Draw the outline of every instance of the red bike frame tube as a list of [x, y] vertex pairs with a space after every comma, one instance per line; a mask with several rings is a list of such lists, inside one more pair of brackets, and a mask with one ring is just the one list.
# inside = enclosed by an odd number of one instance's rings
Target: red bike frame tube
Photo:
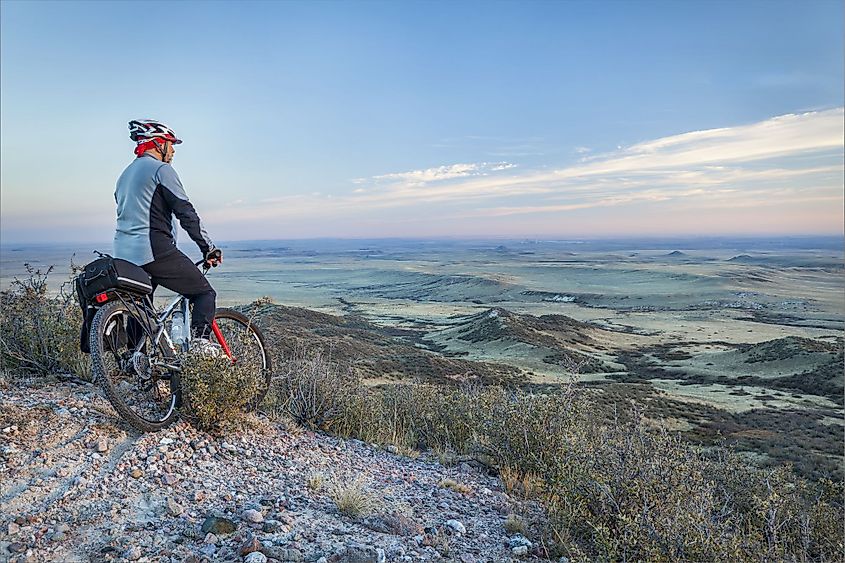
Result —
[[229, 348], [227, 343], [220, 330], [215, 319], [212, 322], [212, 330], [218, 342], [221, 346], [224, 352], [232, 361], [233, 363], [237, 360], [233, 356]]

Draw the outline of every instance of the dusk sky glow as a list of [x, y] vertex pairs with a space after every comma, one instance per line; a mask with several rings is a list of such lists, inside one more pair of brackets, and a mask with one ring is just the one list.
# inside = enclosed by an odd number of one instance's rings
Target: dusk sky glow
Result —
[[195, 2], [25, 2], [4, 0], [0, 7], [0, 243], [110, 240], [114, 230], [114, 182], [133, 156], [126, 123], [133, 118], [160, 118], [184, 138], [173, 163], [213, 239], [222, 240], [329, 237], [566, 237], [724, 235], [841, 234], [845, 220], [843, 5], [840, 1], [779, 2]]

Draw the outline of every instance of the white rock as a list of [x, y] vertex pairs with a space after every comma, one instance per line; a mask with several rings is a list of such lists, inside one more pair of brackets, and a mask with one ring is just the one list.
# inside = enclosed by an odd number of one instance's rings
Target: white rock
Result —
[[142, 554], [141, 549], [137, 546], [133, 546], [127, 550], [124, 554], [124, 558], [130, 561], [135, 561], [141, 558]]
[[252, 523], [260, 523], [264, 521], [264, 518], [261, 512], [253, 509], [249, 509], [244, 511], [241, 515], [242, 519]]
[[457, 520], [451, 519], [445, 522], [445, 525], [453, 530], [457, 533], [462, 535], [466, 534], [466, 529], [463, 523]]
[[174, 439], [167, 437], [163, 437], [159, 442], [160, 445], [169, 445], [174, 443]]
[[519, 545], [521, 546], [514, 547], [512, 550], [513, 555], [518, 556], [522, 556], [527, 555], [528, 549], [528, 547], [524, 545]]
[[263, 553], [256, 551], [258, 552], [253, 552], [247, 555], [244, 559], [244, 563], [267, 563], [267, 557]]

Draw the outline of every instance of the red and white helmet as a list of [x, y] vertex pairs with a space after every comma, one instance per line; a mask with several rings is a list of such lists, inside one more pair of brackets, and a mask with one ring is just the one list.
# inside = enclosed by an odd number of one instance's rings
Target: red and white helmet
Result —
[[179, 144], [183, 142], [176, 137], [175, 133], [171, 128], [164, 124], [155, 120], [131, 120], [129, 124], [130, 139], [137, 143], [141, 143], [158, 139], [169, 141], [174, 144]]

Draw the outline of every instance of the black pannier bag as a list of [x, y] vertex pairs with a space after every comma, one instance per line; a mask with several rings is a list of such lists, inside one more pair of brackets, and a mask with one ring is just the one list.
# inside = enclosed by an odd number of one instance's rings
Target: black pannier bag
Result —
[[77, 295], [83, 314], [83, 322], [80, 337], [80, 350], [85, 353], [90, 353], [89, 334], [91, 323], [99, 307], [94, 298], [99, 294], [111, 291], [121, 291], [140, 296], [152, 293], [153, 288], [149, 275], [139, 266], [131, 262], [106, 255], [101, 255], [102, 257], [86, 265], [75, 281]]

